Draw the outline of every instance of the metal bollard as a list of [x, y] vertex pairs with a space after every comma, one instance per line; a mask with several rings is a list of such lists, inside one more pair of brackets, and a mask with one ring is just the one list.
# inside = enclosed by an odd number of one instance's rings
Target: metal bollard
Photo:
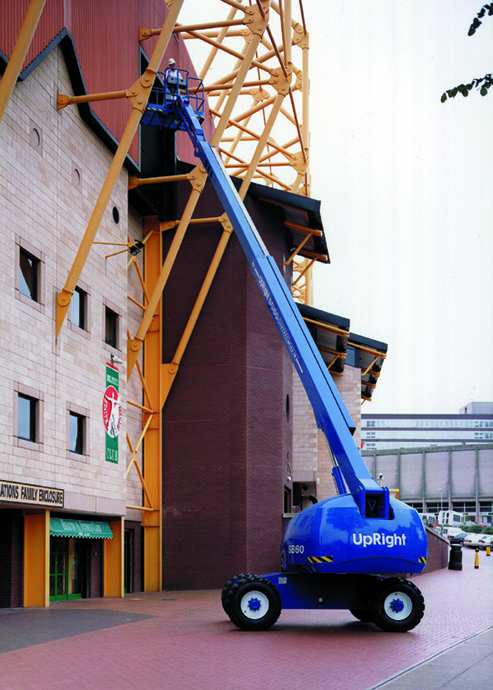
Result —
[[453, 570], [462, 570], [462, 549], [460, 544], [452, 544], [451, 547], [449, 560], [448, 569]]
[[475, 560], [474, 567], [475, 569], [479, 569], [479, 549], [476, 549]]
[[490, 546], [488, 545], [486, 548], [486, 556], [488, 556], [488, 558], [491, 554]]

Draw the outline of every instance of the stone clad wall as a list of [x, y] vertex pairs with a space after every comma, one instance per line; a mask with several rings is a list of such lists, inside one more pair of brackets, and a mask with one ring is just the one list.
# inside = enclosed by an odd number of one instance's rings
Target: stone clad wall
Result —
[[[310, 403], [298, 376], [294, 372], [294, 399], [293, 408], [294, 412], [293, 443], [293, 471], [296, 482], [317, 482], [316, 496], [320, 500], [337, 494], [332, 474], [333, 465], [324, 434], [316, 426], [315, 420]], [[360, 447], [361, 429], [361, 376], [359, 368], [350, 367], [346, 365], [343, 376], [332, 377], [357, 428], [353, 437], [358, 448]]]
[[[105, 380], [105, 365], [112, 353], [120, 357], [120, 393], [124, 402], [126, 396], [127, 254], [104, 258], [115, 250], [115, 246], [93, 245], [78, 284], [89, 294], [89, 323], [86, 331], [75, 327], [67, 316], [57, 341], [55, 337], [56, 293], [63, 287], [112, 159], [111, 154], [81, 120], [77, 108], [56, 109], [57, 93], [72, 93], [62, 52], [56, 48], [24, 81], [17, 84], [0, 127], [0, 211], [3, 249], [0, 255], [0, 285], [2, 300], [0, 331], [3, 375], [1, 381], [2, 414], [0, 418], [0, 478], [65, 489], [65, 509], [92, 513], [125, 514], [126, 421], [125, 406], [120, 437], [120, 456], [118, 464], [105, 461], [105, 437], [101, 411]], [[100, 242], [127, 242], [127, 173], [123, 169], [116, 184], [96, 238]], [[41, 400], [39, 444], [17, 440], [16, 412], [18, 390]], [[19, 247], [27, 250], [41, 261], [40, 302], [34, 302], [19, 293]], [[88, 452], [77, 458], [68, 452], [68, 409], [86, 415], [88, 422]], [[119, 313], [119, 346], [116, 351], [104, 344], [104, 305]], [[132, 219], [133, 230], [139, 231], [139, 219]], [[118, 209], [119, 223], [114, 221], [113, 208]], [[132, 425], [140, 423], [133, 414]]]

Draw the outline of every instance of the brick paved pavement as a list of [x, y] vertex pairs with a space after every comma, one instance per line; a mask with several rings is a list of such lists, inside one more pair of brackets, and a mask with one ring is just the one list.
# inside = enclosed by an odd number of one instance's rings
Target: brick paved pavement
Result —
[[[58, 603], [45, 610], [34, 609], [0, 610], [0, 666], [0, 690], [192, 690], [213, 688], [223, 690], [279, 690], [305, 688], [312, 690], [366, 690], [379, 687], [432, 689], [458, 687], [449, 683], [462, 676], [467, 690], [486, 690], [480, 669], [491, 668], [491, 658], [486, 662], [490, 633], [479, 635], [493, 626], [493, 558], [480, 553], [480, 569], [474, 569], [474, 551], [463, 549], [463, 571], [443, 570], [414, 579], [427, 601], [425, 615], [419, 626], [407, 634], [382, 633], [372, 625], [358, 622], [346, 611], [284, 611], [278, 623], [270, 631], [254, 633], [238, 631], [226, 617], [221, 606], [219, 592], [165, 592], [130, 595], [123, 600], [103, 599]], [[460, 670], [453, 666], [462, 657]]]

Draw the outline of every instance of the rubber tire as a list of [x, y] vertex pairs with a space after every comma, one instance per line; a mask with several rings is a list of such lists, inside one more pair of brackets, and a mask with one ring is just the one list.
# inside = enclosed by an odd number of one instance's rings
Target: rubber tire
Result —
[[350, 613], [356, 618], [362, 622], [373, 622], [373, 618], [372, 613], [370, 609], [350, 609]]
[[[233, 623], [241, 630], [266, 630], [273, 626], [278, 619], [282, 609], [282, 602], [280, 594], [274, 585], [266, 579], [261, 577], [256, 577], [252, 580], [238, 580], [230, 589], [230, 594], [227, 605], [230, 611], [229, 616]], [[259, 617], [249, 617], [242, 609], [242, 601], [245, 602], [245, 598], [250, 592], [254, 596], [256, 592], [267, 601], [267, 608], [264, 614]]]
[[230, 613], [228, 603], [231, 587], [239, 580], [244, 580], [246, 581], [257, 578], [254, 574], [248, 573], [241, 573], [234, 576], [228, 580], [225, 584], [222, 589], [221, 596], [221, 600], [222, 606], [226, 614], [230, 617]]
[[[385, 578], [376, 588], [370, 600], [370, 609], [373, 622], [381, 629], [387, 632], [406, 632], [417, 626], [423, 617], [425, 606], [423, 597], [419, 589], [411, 582], [402, 578]], [[389, 610], [389, 603], [394, 593], [400, 603], [405, 602], [403, 611], [392, 614]], [[410, 607], [409, 613], [406, 615], [405, 607]], [[401, 600], [398, 599], [399, 593], [403, 595]]]

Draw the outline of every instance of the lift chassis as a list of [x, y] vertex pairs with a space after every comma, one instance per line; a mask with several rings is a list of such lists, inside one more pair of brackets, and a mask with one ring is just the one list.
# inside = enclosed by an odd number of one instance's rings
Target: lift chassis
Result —
[[309, 507], [290, 520], [284, 534], [280, 550], [281, 571], [261, 576], [241, 572], [226, 583], [222, 592], [223, 608], [234, 624], [244, 630], [266, 630], [276, 622], [282, 609], [349, 609], [358, 620], [373, 622], [383, 630], [401, 632], [414, 628], [422, 618], [425, 606], [423, 598], [417, 586], [395, 573], [420, 573], [426, 564], [427, 552], [426, 534], [418, 513], [408, 505], [390, 497], [388, 488], [380, 486], [370, 474], [352, 437], [354, 425], [282, 276], [274, 260], [268, 253], [216, 150], [206, 141], [201, 124], [204, 116], [203, 83], [190, 77], [185, 70], [178, 70], [177, 82], [170, 85], [167, 73], [162, 74], [162, 89], [155, 87], [156, 101], [150, 104], [143, 115], [142, 124], [186, 131], [194, 145], [195, 152], [203, 164], [233, 227], [259, 287], [311, 403], [317, 423], [324, 433], [334, 459], [333, 475], [339, 494]]

